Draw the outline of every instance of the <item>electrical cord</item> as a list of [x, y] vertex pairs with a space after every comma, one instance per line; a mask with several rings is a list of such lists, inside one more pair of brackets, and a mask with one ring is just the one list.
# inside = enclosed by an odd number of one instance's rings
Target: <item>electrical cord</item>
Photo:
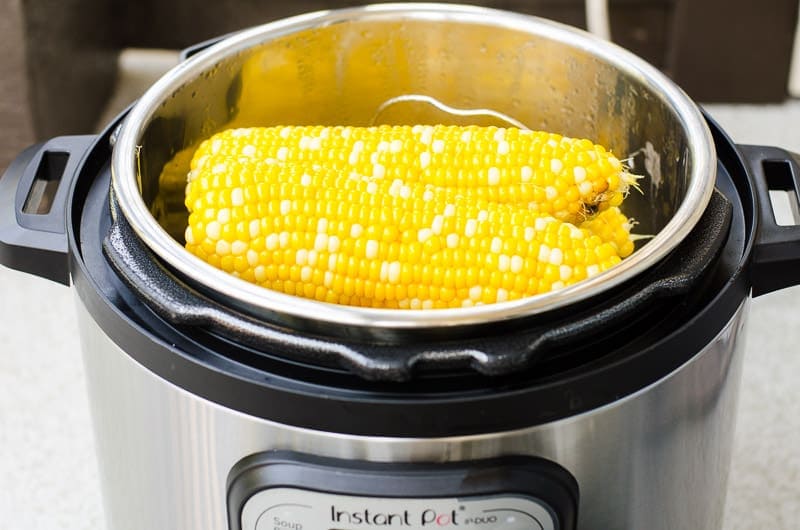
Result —
[[587, 27], [588, 31], [599, 37], [607, 40], [611, 40], [611, 34], [609, 17], [608, 12], [608, 0], [585, 0], [585, 4]]

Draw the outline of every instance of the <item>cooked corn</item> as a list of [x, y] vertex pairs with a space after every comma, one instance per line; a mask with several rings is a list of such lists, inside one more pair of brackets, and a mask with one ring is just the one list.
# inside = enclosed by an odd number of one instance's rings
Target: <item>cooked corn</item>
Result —
[[227, 130], [201, 145], [194, 158], [198, 165], [242, 156], [284, 165], [320, 165], [333, 170], [356, 173], [366, 178], [400, 180], [407, 184], [422, 183], [449, 188], [465, 198], [525, 204], [529, 209], [577, 224], [593, 213], [620, 204], [635, 178], [624, 170], [620, 161], [602, 147], [584, 139], [575, 139], [549, 133], [492, 127], [418, 126], [344, 127], [296, 126]]
[[185, 199], [190, 215], [185, 235], [187, 249], [216, 267], [273, 290], [337, 304], [395, 308], [431, 308], [462, 307], [518, 299], [570, 285], [610, 268], [633, 251], [629, 220], [617, 208], [634, 179], [610, 153], [586, 140], [576, 140], [546, 133], [496, 128], [436, 126], [392, 127], [371, 128], [343, 127], [284, 127], [226, 130], [203, 143], [193, 157]]

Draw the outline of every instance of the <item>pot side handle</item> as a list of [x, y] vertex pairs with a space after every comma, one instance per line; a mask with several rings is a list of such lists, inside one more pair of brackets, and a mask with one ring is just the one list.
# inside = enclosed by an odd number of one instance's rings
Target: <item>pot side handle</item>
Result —
[[777, 223], [769, 191], [790, 191], [795, 205], [800, 204], [800, 165], [798, 155], [777, 147], [746, 145], [739, 145], [739, 149], [749, 167], [756, 189], [757, 217], [757, 226], [750, 277], [754, 297], [788, 287], [800, 284], [800, 219], [796, 219], [797, 224], [784, 226]]
[[66, 211], [72, 182], [80, 167], [84, 155], [96, 137], [90, 135], [57, 137], [42, 143], [32, 145], [20, 153], [0, 178], [0, 264], [69, 286], [68, 251], [66, 228]]

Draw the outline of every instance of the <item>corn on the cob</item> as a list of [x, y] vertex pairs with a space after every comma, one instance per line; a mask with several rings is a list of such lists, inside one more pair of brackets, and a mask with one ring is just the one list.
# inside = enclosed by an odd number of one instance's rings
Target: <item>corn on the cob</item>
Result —
[[633, 179], [610, 153], [586, 140], [575, 140], [551, 134], [490, 127], [285, 127], [226, 130], [200, 145], [192, 161], [185, 201], [190, 214], [185, 236], [187, 249], [212, 265], [270, 289], [332, 303], [389, 308], [431, 308], [460, 307], [511, 300], [561, 288], [608, 269], [633, 251], [629, 220], [617, 208]]
[[320, 165], [338, 171], [355, 172], [366, 178], [400, 180], [408, 184], [421, 183], [449, 188], [466, 198], [525, 204], [529, 209], [577, 224], [595, 212], [621, 203], [635, 177], [624, 171], [621, 162], [602, 147], [584, 139], [575, 139], [549, 133], [492, 127], [417, 126], [344, 127], [300, 126], [236, 129], [223, 132], [201, 145], [194, 157], [199, 166], [232, 156], [243, 156], [286, 165]]

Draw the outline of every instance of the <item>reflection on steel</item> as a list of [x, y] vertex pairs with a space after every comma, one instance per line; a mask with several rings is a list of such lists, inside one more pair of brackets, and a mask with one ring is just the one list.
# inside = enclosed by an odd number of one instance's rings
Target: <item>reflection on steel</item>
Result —
[[519, 121], [505, 114], [494, 110], [481, 108], [471, 109], [457, 108], [447, 105], [433, 97], [419, 94], [408, 94], [390, 98], [380, 105], [369, 124], [374, 126], [378, 121], [379, 116], [388, 108], [399, 103], [410, 102], [416, 102], [428, 104], [446, 113], [456, 116], [471, 116], [476, 117], [485, 116], [492, 117], [504, 122], [508, 125], [525, 130], [531, 129]]

